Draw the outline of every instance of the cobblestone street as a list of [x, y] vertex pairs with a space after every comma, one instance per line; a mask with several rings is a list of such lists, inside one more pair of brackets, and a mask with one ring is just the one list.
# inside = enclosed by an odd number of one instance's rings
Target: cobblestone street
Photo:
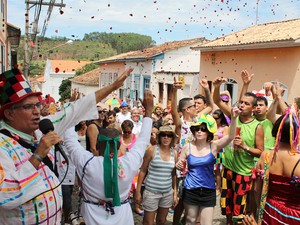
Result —
[[[214, 214], [214, 218], [213, 225], [224, 225], [226, 224], [226, 220], [225, 216], [222, 216], [219, 204], [220, 200], [220, 198], [218, 195], [217, 200], [217, 206], [215, 207]], [[133, 213], [134, 217], [135, 225], [142, 225], [143, 217], [135, 213]], [[167, 218], [167, 222], [166, 225], [172, 225], [173, 213], [169, 213]]]

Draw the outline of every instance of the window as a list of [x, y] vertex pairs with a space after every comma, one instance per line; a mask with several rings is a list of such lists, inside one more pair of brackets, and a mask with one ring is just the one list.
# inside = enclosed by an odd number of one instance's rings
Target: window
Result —
[[118, 77], [118, 73], [114, 73], [113, 77], [113, 81], [116, 81]]
[[148, 77], [144, 77], [144, 81], [143, 88], [146, 89], [150, 89], [150, 76], [146, 76]]
[[164, 86], [164, 84], [162, 83], [158, 83], [159, 89], [159, 93], [158, 102], [162, 102], [163, 100]]
[[140, 97], [140, 76], [139, 74], [135, 74], [134, 79], [134, 84], [133, 97], [134, 101], [135, 99], [137, 102]]
[[0, 43], [1, 48], [0, 46], [0, 64], [1, 62], [0, 67], [1, 65], [0, 70], [1, 73], [5, 71], [5, 49], [3, 45], [1, 44]]
[[1, 6], [0, 4], [1, 10], [0, 8], [2, 18], [4, 19], [5, 18], [4, 5], [4, 0], [0, 0]]
[[109, 86], [111, 83], [112, 85], [113, 79], [112, 73], [109, 73], [109, 77], [108, 82]]

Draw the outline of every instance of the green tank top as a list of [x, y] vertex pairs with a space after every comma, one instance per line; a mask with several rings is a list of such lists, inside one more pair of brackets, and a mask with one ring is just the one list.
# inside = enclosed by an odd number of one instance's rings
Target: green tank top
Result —
[[[223, 162], [223, 165], [227, 168], [239, 174], [246, 176], [251, 176], [252, 172], [251, 169], [255, 167], [255, 163], [254, 156], [242, 149], [234, 150], [233, 146], [233, 142], [226, 146], [224, 150], [225, 150]], [[255, 147], [255, 135], [257, 127], [259, 123], [255, 118], [250, 122], [246, 123], [242, 123], [239, 119], [239, 117], [237, 117], [237, 126], [241, 127], [241, 137], [246, 145], [250, 147], [251, 148]]]
[[262, 125], [262, 126], [264, 130], [264, 150], [270, 150], [274, 148], [275, 143], [275, 139], [272, 135], [272, 133], [273, 125], [271, 121], [267, 119], [258, 122]]

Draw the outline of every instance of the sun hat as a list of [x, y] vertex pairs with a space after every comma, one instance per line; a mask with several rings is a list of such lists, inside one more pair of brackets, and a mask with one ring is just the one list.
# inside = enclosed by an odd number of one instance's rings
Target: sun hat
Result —
[[159, 109], [163, 110], [163, 108], [161, 104], [159, 103], [157, 103], [154, 107], [153, 111], [155, 112], [157, 108], [161, 108]]
[[202, 114], [200, 118], [195, 123], [191, 124], [191, 128], [193, 126], [198, 126], [202, 124], [202, 123], [206, 123], [208, 131], [214, 134], [215, 132], [216, 134], [218, 127], [217, 129], [217, 125], [215, 119], [211, 116], [207, 114]]
[[162, 126], [159, 128], [158, 135], [163, 132], [170, 132], [174, 134], [174, 137], [178, 137], [178, 136], [175, 132], [175, 126], [173, 125], [164, 125], [166, 126]]
[[22, 74], [22, 73], [19, 69], [15, 68], [15, 69], [10, 70], [0, 74], [0, 101], [1, 105], [0, 114], [0, 119], [3, 119], [4, 110], [8, 108], [14, 104], [21, 101], [27, 97], [34, 95], [39, 96], [43, 95], [42, 94], [41, 92], [34, 92], [28, 82]]

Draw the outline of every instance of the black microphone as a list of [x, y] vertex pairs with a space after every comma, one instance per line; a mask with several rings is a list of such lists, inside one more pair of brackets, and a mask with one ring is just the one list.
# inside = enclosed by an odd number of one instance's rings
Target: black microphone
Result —
[[[43, 134], [46, 134], [51, 131], [54, 131], [54, 127], [52, 122], [50, 122], [52, 121], [48, 119], [44, 119], [39, 122], [39, 128]], [[55, 150], [58, 150], [65, 160], [68, 165], [69, 165], [69, 163], [68, 158], [66, 154], [59, 143], [58, 143], [56, 144], [55, 145]]]

